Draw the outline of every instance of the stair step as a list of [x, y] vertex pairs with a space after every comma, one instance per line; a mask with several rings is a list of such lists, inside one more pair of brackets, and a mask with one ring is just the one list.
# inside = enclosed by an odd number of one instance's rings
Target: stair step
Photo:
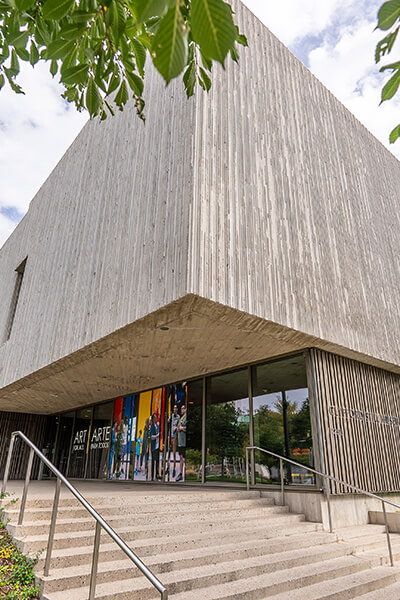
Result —
[[[322, 531], [321, 523], [307, 523], [303, 521], [277, 524], [274, 519], [268, 527], [264, 524], [248, 528], [240, 527], [237, 523], [235, 527], [221, 528], [217, 526], [208, 528], [208, 531], [196, 532], [188, 532], [176, 534], [170, 529], [166, 536], [158, 537], [155, 533], [146, 539], [138, 539], [135, 531], [132, 532], [128, 529], [119, 529], [118, 534], [128, 545], [132, 545], [137, 553], [141, 554], [142, 548], [158, 546], [163, 551], [177, 547], [191, 547], [212, 545], [225, 538], [226, 542], [240, 541], [247, 539], [266, 539], [299, 532], [300, 524], [304, 535], [311, 531]], [[93, 546], [94, 533], [82, 532], [73, 532], [69, 533], [63, 532], [55, 535], [53, 548], [67, 548], [72, 545]], [[47, 535], [35, 535], [37, 536], [14, 537], [24, 552], [37, 552], [47, 547]], [[101, 539], [109, 539], [108, 535], [103, 531]]]
[[[284, 590], [288, 592], [303, 585], [309, 585], [359, 572], [370, 567], [368, 563], [353, 556], [346, 556], [327, 561], [319, 562], [292, 568], [232, 581], [230, 572], [222, 573], [223, 583], [212, 584], [212, 579], [204, 574], [204, 567], [198, 567], [188, 570], [183, 573], [176, 572], [163, 574], [162, 581], [169, 591], [169, 598], [176, 600], [230, 600], [257, 600], [280, 593]], [[96, 589], [96, 600], [152, 600], [160, 597], [159, 593], [142, 577], [118, 581], [118, 587], [114, 582], [99, 584]], [[88, 586], [83, 586], [64, 591], [43, 593], [43, 600], [66, 600], [70, 598], [76, 600], [85, 600], [88, 596]], [[196, 589], [186, 587], [185, 582], [196, 582]], [[208, 580], [208, 587], [201, 587], [204, 578]], [[215, 578], [220, 582], [221, 574]]]
[[400, 600], [400, 582], [398, 576], [397, 582], [393, 584], [383, 588], [378, 586], [373, 590], [367, 593], [362, 595], [360, 600]]
[[[121, 486], [121, 494], [105, 492], [102, 496], [97, 495], [93, 496], [83, 494], [87, 502], [95, 508], [112, 503], [115, 506], [124, 506], [129, 498], [129, 502], [135, 501], [139, 504], [144, 507], [151, 505], [155, 506], [197, 504], [204, 503], [253, 499], [261, 499], [260, 491], [256, 490], [221, 491], [203, 491], [197, 490], [194, 492], [188, 488], [186, 491], [176, 491], [171, 487], [168, 492], [159, 493], [156, 488], [151, 493], [134, 489], [131, 483]], [[51, 508], [53, 503], [53, 497], [33, 497], [28, 495], [26, 505], [26, 509], [35, 508]], [[59, 507], [78, 507], [82, 506], [78, 500], [69, 492], [62, 488], [62, 492], [59, 502]], [[6, 506], [15, 500], [17, 501], [10, 506], [18, 507], [20, 503], [21, 498], [11, 495], [0, 502], [0, 506]], [[267, 498], [262, 498], [262, 500], [267, 500]]]
[[[289, 512], [288, 507], [275, 506], [257, 507], [254, 508], [250, 506], [244, 509], [236, 509], [216, 511], [199, 511], [186, 514], [184, 513], [179, 516], [179, 524], [193, 524], [194, 516], [196, 522], [202, 523], [215, 520], [221, 522], [227, 520], [242, 520], [267, 518], [270, 516], [287, 514]], [[128, 522], [137, 523], [141, 523], [146, 520], [147, 525], [162, 526], [170, 526], [177, 522], [177, 518], [176, 514], [170, 511], [166, 513], [148, 513], [145, 519], [142, 513], [139, 516], [137, 506], [135, 511], [122, 511], [116, 516], [115, 507], [111, 516], [105, 515], [101, 510], [99, 513], [112, 527]], [[95, 520], [87, 511], [81, 516], [76, 515], [69, 517], [61, 513], [57, 516], [56, 525], [56, 529], [62, 531], [65, 525], [69, 526], [70, 531], [77, 530], [81, 530], [87, 525], [87, 529], [94, 527]], [[9, 521], [9, 525], [15, 528], [20, 527], [32, 530], [36, 529], [40, 530], [49, 529], [50, 525], [50, 520], [42, 520], [34, 519], [32, 514], [25, 513], [22, 527], [17, 525], [17, 515], [12, 515], [16, 518]]]
[[[389, 600], [398, 600], [399, 596], [388, 595], [387, 592], [391, 587], [385, 587], [393, 583], [396, 579], [396, 574], [391, 567], [383, 567], [381, 568], [374, 568], [342, 577], [333, 581], [326, 581], [309, 586], [304, 587], [290, 592], [290, 600], [349, 600], [355, 598], [362, 600], [370, 600], [374, 599]], [[280, 593], [274, 596], [274, 600], [288, 600], [287, 593]], [[370, 597], [369, 591], [373, 594], [378, 592], [382, 595]], [[191, 600], [188, 596], [187, 600]]]
[[[342, 543], [338, 543], [319, 547], [303, 548], [270, 554], [266, 546], [262, 555], [236, 559], [229, 553], [224, 553], [225, 562], [199, 563], [195, 555], [186, 565], [175, 555], [154, 556], [146, 561], [146, 566], [155, 574], [166, 580], [175, 572], [174, 581], [176, 585], [178, 580], [183, 579], [185, 587], [192, 589], [201, 586], [213, 584], [228, 579], [232, 581], [245, 577], [292, 568], [299, 566], [332, 559], [351, 554], [352, 548]], [[66, 571], [65, 569], [54, 569], [48, 577], [39, 577], [43, 591], [50, 591], [64, 590], [81, 585], [89, 585], [91, 564], [80, 566], [72, 567]], [[117, 561], [111, 561], [99, 563], [98, 574], [98, 584], [114, 581], [140, 576], [140, 572], [129, 559]], [[190, 581], [186, 574], [201, 566], [202, 577]]]
[[[323, 530], [320, 523], [305, 522], [304, 516], [289, 512], [287, 507], [276, 506], [270, 497], [262, 497], [258, 491], [194, 491], [172, 488], [161, 493], [157, 487], [139, 490], [127, 484], [113, 486], [114, 491], [98, 497], [88, 496], [89, 501], [168, 589], [170, 600], [261, 600], [272, 597], [276, 600], [342, 600], [354, 598], [378, 600], [384, 596], [373, 595], [392, 588], [396, 593], [400, 570], [388, 567], [385, 529], [381, 524], [342, 528], [331, 534]], [[63, 490], [57, 522], [49, 577], [43, 577], [44, 552], [39, 560], [36, 569], [42, 600], [87, 600], [93, 549], [95, 522], [75, 499]], [[159, 600], [160, 594], [107, 535], [102, 531], [99, 559], [96, 600]], [[17, 526], [18, 503], [5, 507], [5, 517], [10, 520], [8, 526], [22, 551], [35, 552], [46, 547], [53, 498], [28, 498], [24, 524]], [[391, 536], [394, 557], [400, 559], [400, 534]]]
[[[289, 550], [319, 546], [323, 544], [329, 545], [337, 543], [336, 537], [332, 534], [316, 531], [309, 532], [305, 535], [297, 533], [270, 539], [257, 539], [232, 542], [228, 543], [221, 539], [218, 544], [204, 547], [196, 547], [180, 551], [173, 546], [173, 552], [171, 552], [171, 541], [164, 554], [171, 560], [178, 561], [183, 568], [195, 558], [201, 565], [210, 562], [224, 562], [226, 553], [236, 559], [257, 556], [265, 553], [272, 554]], [[91, 564], [93, 548], [88, 546], [83, 548], [76, 547], [54, 550], [52, 554], [52, 568], [64, 568], [81, 564]], [[100, 544], [99, 562], [119, 560], [123, 559], [126, 555], [112, 542]], [[159, 544], [152, 547], [141, 548], [140, 557], [147, 563], [149, 557], [162, 556]], [[38, 570], [44, 567], [44, 555], [38, 560]]]
[[[269, 498], [259, 498], [225, 500], [209, 502], [204, 501], [200, 503], [196, 501], [186, 502], [183, 515], [191, 514], [221, 512], [229, 510], [265, 509], [270, 508], [280, 509], [283, 511], [288, 511], [288, 507], [283, 507], [279, 505], [275, 505], [273, 500]], [[98, 504], [94, 502], [92, 504], [100, 513], [104, 517], [114, 516], [116, 512], [120, 512], [124, 514], [137, 514], [138, 510], [138, 502], [127, 498], [124, 503], [116, 503]], [[52, 502], [48, 506], [37, 508], [34, 507], [26, 508], [24, 519], [28, 520], [49, 521], [52, 514]], [[60, 506], [58, 513], [59, 518], [79, 518], [87, 515], [87, 511], [81, 504], [67, 507]], [[157, 506], [157, 513], [167, 515], [171, 513], [171, 498], [167, 503]], [[17, 521], [19, 513], [19, 509], [10, 507], [5, 509], [5, 515], [12, 520]], [[140, 501], [140, 514], [154, 514], [154, 503], [142, 505]]]
[[[114, 529], [122, 532], [122, 536], [128, 535], [130, 540], [171, 535], [172, 532], [176, 535], [187, 533], [195, 534], [208, 532], [213, 528], [213, 532], [233, 527], [235, 529], [238, 525], [238, 520], [228, 515], [225, 519], [220, 519], [216, 528], [214, 520], [181, 522], [178, 519], [176, 523], [165, 524], [149, 527], [154, 524], [143, 523], [139, 526], [126, 526], [126, 519], [108, 520], [109, 525]], [[95, 523], [94, 519], [81, 519], [70, 523], [69, 521], [57, 522], [56, 527], [56, 535], [66, 533], [70, 535], [75, 532], [84, 533], [89, 534], [94, 531]], [[33, 525], [25, 524], [21, 526], [9, 524], [8, 528], [11, 534], [18, 532], [18, 536], [34, 535], [49, 529], [36, 524]], [[289, 514], [285, 515], [278, 514], [270, 521], [277, 525], [287, 523], [294, 523], [304, 521], [304, 515]], [[259, 527], [261, 517], [249, 515], [241, 518], [239, 522], [241, 529], [246, 528], [253, 529]]]

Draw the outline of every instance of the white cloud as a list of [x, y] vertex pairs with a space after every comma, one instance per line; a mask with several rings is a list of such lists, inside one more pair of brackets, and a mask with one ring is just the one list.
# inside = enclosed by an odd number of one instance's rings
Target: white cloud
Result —
[[[49, 74], [47, 65], [37, 65], [35, 69], [23, 63], [19, 81], [25, 91], [25, 95], [18, 95], [4, 87], [0, 94], [0, 212], [12, 207], [21, 214], [25, 213], [32, 198], [87, 120], [87, 115], [77, 112], [72, 106], [68, 107], [60, 95], [62, 88]], [[14, 221], [2, 213], [0, 225], [0, 247], [10, 232], [10, 224]]]
[[300, 39], [310, 36], [317, 36], [322, 32], [333, 26], [338, 21], [348, 21], [357, 14], [364, 14], [367, 7], [376, 3], [367, 0], [282, 0], [278, 2], [262, 0], [244, 0], [244, 2], [258, 17], [281, 41], [290, 46]]
[[390, 131], [400, 120], [399, 115], [400, 101], [396, 98], [379, 106], [381, 91], [384, 80], [373, 60], [375, 45], [382, 36], [382, 32], [372, 32], [372, 22], [362, 20], [350, 26], [341, 28], [336, 43], [332, 42], [329, 38], [325, 38], [321, 46], [312, 50], [309, 55], [309, 65], [311, 70], [368, 129], [400, 159], [400, 148], [399, 144], [389, 145], [388, 138]]
[[15, 221], [12, 220], [5, 215], [3, 215], [0, 211], [0, 248], [6, 239], [7, 239], [14, 229], [16, 225]]

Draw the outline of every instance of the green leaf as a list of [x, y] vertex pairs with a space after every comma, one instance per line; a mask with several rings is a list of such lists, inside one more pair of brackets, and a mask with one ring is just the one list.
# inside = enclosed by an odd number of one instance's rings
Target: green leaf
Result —
[[201, 66], [200, 69], [200, 74], [201, 78], [203, 81], [207, 92], [210, 90], [211, 86], [211, 81], [209, 77], [205, 71]]
[[123, 105], [128, 101], [129, 97], [128, 90], [125, 79], [124, 78], [115, 98], [115, 102], [117, 106], [119, 106], [120, 110], [124, 109], [123, 108]]
[[187, 39], [183, 29], [183, 24], [178, 1], [176, 1], [175, 5], [171, 7], [161, 22], [158, 31], [153, 40], [153, 44], [152, 49], [154, 58], [153, 59], [154, 64], [167, 83], [182, 72], [187, 63], [188, 48]]
[[62, 75], [61, 80], [64, 84], [69, 85], [81, 84], [84, 85], [87, 83], [88, 79], [89, 65], [85, 64], [80, 64], [76, 66], [72, 67], [65, 70]]
[[390, 28], [400, 16], [400, 0], [389, 0], [383, 4], [379, 10], [378, 15], [378, 23], [377, 27], [383, 30], [386, 30]]
[[4, 86], [5, 80], [4, 75], [2, 74], [0, 74], [0, 89]]
[[18, 94], [24, 94], [24, 92], [21, 87], [17, 84], [11, 79], [9, 79], [9, 84], [13, 91]]
[[125, 28], [126, 18], [125, 11], [123, 6], [120, 2], [116, 0], [112, 0], [106, 12], [106, 23], [115, 45], [118, 45], [120, 39], [123, 33]]
[[129, 85], [136, 96], [141, 96], [143, 92], [144, 84], [144, 83], [141, 77], [140, 78], [137, 74], [127, 71], [126, 70], [126, 74]]
[[96, 12], [91, 12], [83, 10], [76, 10], [71, 14], [70, 19], [73, 21], [77, 23], [85, 23], [85, 25], [88, 21], [96, 16]]
[[387, 69], [390, 69], [395, 72], [394, 74], [385, 85], [382, 90], [381, 103], [386, 100], [390, 99], [394, 96], [398, 89], [400, 84], [400, 62], [396, 62], [389, 65], [384, 66], [380, 69], [381, 73]]
[[90, 62], [93, 61], [93, 60], [95, 56], [95, 51], [91, 48], [85, 48], [84, 53], [86, 57]]
[[79, 96], [78, 91], [76, 87], [72, 87], [65, 90], [65, 91], [62, 95], [62, 97], [66, 98], [69, 102], [75, 102], [77, 101]]
[[18, 56], [20, 58], [24, 61], [29, 61], [30, 59], [30, 55], [28, 51], [24, 48], [17, 48], [15, 49]]
[[116, 90], [120, 83], [120, 77], [118, 73], [116, 73], [111, 77], [107, 92], [107, 95], [109, 95], [114, 91]]
[[132, 44], [135, 56], [137, 68], [139, 72], [142, 77], [144, 76], [144, 69], [147, 51], [143, 44], [136, 39], [131, 39], [131, 44]]
[[11, 56], [11, 65], [10, 72], [14, 73], [14, 75], [16, 75], [20, 72], [18, 57], [14, 49], [12, 49]]
[[75, 3], [75, 0], [47, 0], [43, 6], [42, 12], [44, 20], [55, 20], [57, 21], [61, 19], [71, 11]]
[[108, 109], [113, 116], [115, 115], [115, 111], [113, 107], [105, 100], [105, 103]]
[[32, 66], [36, 64], [38, 62], [39, 58], [39, 52], [36, 45], [34, 41], [32, 39], [30, 50], [30, 62]]
[[238, 44], [239, 44], [246, 47], [248, 46], [248, 42], [246, 36], [242, 34], [239, 34], [237, 38], [237, 40]]
[[390, 53], [397, 36], [399, 30], [399, 26], [396, 30], [378, 42], [376, 47], [375, 58], [377, 64], [380, 60], [386, 53]]
[[17, 8], [19, 10], [23, 12], [28, 10], [33, 6], [34, 2], [34, 0], [13, 0], [15, 1], [15, 5]]
[[191, 29], [193, 40], [200, 46], [201, 52], [205, 54], [208, 58], [218, 60], [222, 65], [229, 50], [233, 47], [238, 35], [237, 30], [232, 18], [232, 11], [231, 6], [221, 0], [192, 0], [191, 17]]
[[135, 14], [138, 24], [142, 24], [150, 18], [164, 15], [168, 7], [169, 1], [167, 0], [136, 0], [135, 5]]
[[395, 142], [400, 136], [400, 125], [399, 125], [395, 127], [390, 134], [389, 139], [389, 140], [391, 144]]
[[50, 68], [50, 72], [53, 77], [55, 76], [58, 70], [58, 64], [56, 59], [52, 59], [54, 60], [51, 60]]
[[0, 54], [0, 64], [4, 63], [8, 58], [10, 54], [10, 50], [8, 45], [4, 45], [6, 46], [3, 48], [3, 52], [4, 53]]
[[105, 51], [101, 50], [97, 58], [97, 62], [95, 68], [95, 81], [98, 86], [106, 93], [106, 89], [104, 79], [104, 70], [105, 72], [104, 65], [105, 67], [104, 58], [104, 52]]
[[210, 71], [212, 70], [212, 61], [203, 54], [201, 52], [201, 56], [202, 62], [205, 68]]
[[92, 76], [89, 79], [85, 100], [85, 103], [91, 117], [92, 117], [98, 114], [102, 103], [102, 100], [97, 86]]
[[13, 46], [16, 48], [25, 48], [26, 45], [29, 37], [29, 35], [28, 31], [17, 31], [12, 34], [7, 36], [7, 40], [8, 44]]
[[57, 39], [49, 44], [47, 48], [43, 54], [43, 58], [48, 59], [62, 59], [69, 55], [75, 47], [75, 42], [72, 40], [67, 40]]
[[75, 40], [79, 38], [85, 30], [85, 24], [74, 23], [70, 23], [61, 28], [59, 33], [59, 37], [63, 39], [70, 40]]
[[51, 36], [49, 31], [48, 26], [40, 17], [37, 17], [36, 22], [35, 35], [37, 42], [38, 40], [39, 45], [46, 45], [50, 43], [51, 41]]
[[196, 73], [195, 64], [194, 60], [192, 60], [186, 70], [183, 76], [183, 80], [187, 96], [188, 97], [193, 97], [196, 80]]

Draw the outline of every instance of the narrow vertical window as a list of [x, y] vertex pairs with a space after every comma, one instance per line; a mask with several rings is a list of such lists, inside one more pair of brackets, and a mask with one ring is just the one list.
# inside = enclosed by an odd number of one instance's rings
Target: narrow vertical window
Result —
[[17, 267], [16, 272], [17, 276], [11, 303], [6, 335], [6, 341], [10, 338], [15, 315], [20, 293], [23, 278], [27, 259], [26, 257], [23, 262]]

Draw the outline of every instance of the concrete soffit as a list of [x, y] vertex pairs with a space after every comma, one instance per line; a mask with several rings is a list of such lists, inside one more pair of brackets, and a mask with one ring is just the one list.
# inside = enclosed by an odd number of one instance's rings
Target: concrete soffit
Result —
[[64, 411], [167, 384], [237, 367], [306, 349], [316, 347], [398, 373], [400, 368], [350, 350], [312, 336], [222, 305], [192, 294], [188, 294], [139, 320], [27, 376], [0, 390], [0, 410], [6, 411], [50, 414]]

